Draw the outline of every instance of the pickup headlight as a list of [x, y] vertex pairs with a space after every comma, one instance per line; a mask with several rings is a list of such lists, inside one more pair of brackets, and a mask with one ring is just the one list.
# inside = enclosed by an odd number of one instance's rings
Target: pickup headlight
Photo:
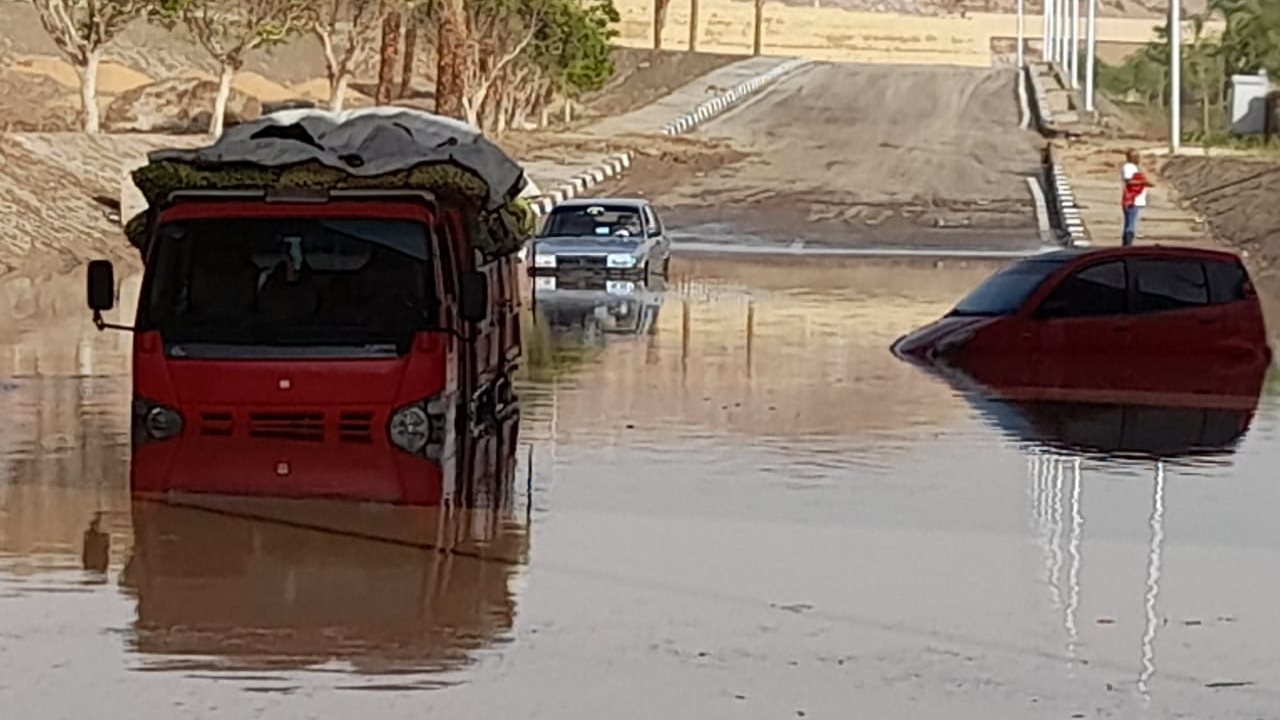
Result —
[[607, 267], [612, 268], [634, 268], [637, 262], [636, 257], [630, 254], [609, 254], [606, 259]]
[[557, 267], [557, 257], [552, 254], [535, 254], [534, 259], [534, 266], [540, 268], [553, 268]]

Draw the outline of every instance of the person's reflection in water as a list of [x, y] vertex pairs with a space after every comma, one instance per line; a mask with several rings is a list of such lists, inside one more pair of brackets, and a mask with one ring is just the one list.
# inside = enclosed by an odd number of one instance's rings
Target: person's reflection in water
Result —
[[110, 538], [109, 534], [101, 530], [103, 512], [96, 512], [83, 536], [82, 551], [82, 566], [85, 571], [105, 575], [109, 567], [110, 549]]

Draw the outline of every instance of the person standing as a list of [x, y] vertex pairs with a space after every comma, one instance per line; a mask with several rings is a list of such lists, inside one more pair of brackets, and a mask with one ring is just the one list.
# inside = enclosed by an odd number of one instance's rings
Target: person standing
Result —
[[1129, 150], [1126, 154], [1126, 161], [1122, 168], [1123, 191], [1122, 196], [1122, 207], [1124, 218], [1122, 241], [1123, 246], [1132, 246], [1136, 236], [1140, 213], [1147, 204], [1148, 188], [1155, 187], [1139, 166], [1140, 156], [1136, 150]]

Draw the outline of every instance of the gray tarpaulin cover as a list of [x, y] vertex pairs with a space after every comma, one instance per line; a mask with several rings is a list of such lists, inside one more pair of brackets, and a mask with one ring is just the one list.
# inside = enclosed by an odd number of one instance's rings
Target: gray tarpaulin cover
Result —
[[383, 107], [337, 112], [314, 109], [301, 109], [273, 113], [258, 120], [229, 128], [213, 145], [195, 149], [169, 149], [154, 151], [147, 156], [151, 162], [178, 162], [196, 165], [245, 164], [268, 168], [278, 168], [316, 162], [354, 176], [373, 177], [422, 165], [453, 163], [477, 175], [489, 188], [487, 209], [493, 211], [520, 195], [526, 183], [522, 168], [502, 150], [469, 125], [430, 113], [405, 108]]

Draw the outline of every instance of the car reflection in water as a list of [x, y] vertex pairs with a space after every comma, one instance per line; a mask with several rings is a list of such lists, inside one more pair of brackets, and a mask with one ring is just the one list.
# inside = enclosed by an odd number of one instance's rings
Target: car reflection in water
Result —
[[994, 426], [1019, 440], [1059, 451], [1116, 458], [1207, 461], [1218, 455], [1230, 455], [1249, 429], [1271, 365], [1259, 354], [1250, 362], [1204, 355], [1176, 358], [1123, 355], [1107, 358], [1056, 354], [1027, 358], [986, 355], [961, 361], [920, 361], [921, 366], [951, 383]]
[[[387, 458], [333, 471], [316, 465], [299, 465], [287, 477], [301, 489], [316, 475], [318, 488], [335, 486], [335, 475], [345, 475], [341, 500], [296, 491], [287, 499], [270, 483], [259, 495], [204, 492], [199, 483], [224, 472], [241, 476], [236, 482], [215, 481], [215, 488], [247, 487], [253, 475], [246, 463], [217, 465], [206, 452], [181, 453], [163, 475], [144, 484], [170, 488], [162, 492], [136, 490], [133, 500], [134, 551], [123, 572], [122, 585], [138, 602], [131, 647], [149, 658], [148, 669], [242, 671], [251, 669], [298, 670], [317, 667], [357, 675], [398, 674], [394, 687], [427, 689], [440, 684], [416, 673], [450, 670], [468, 661], [472, 654], [502, 639], [511, 630], [515, 608], [510, 582], [528, 556], [527, 522], [515, 506], [516, 425], [515, 420], [479, 439], [464, 435], [435, 471], [404, 475], [394, 448], [384, 447]], [[273, 458], [296, 457], [316, 451], [323, 443], [260, 441], [253, 456], [268, 465], [262, 476], [278, 478]], [[386, 502], [393, 487], [401, 487], [408, 502]], [[252, 675], [259, 685], [287, 677]], [[364, 502], [356, 493], [361, 487], [368, 491]]]
[[641, 336], [655, 333], [665, 290], [665, 280], [656, 276], [647, 282], [584, 276], [579, 278], [544, 276], [534, 279], [534, 305], [541, 322], [547, 323], [552, 333], [562, 339], [572, 338], [587, 346], [604, 346], [608, 335], [622, 335]]

